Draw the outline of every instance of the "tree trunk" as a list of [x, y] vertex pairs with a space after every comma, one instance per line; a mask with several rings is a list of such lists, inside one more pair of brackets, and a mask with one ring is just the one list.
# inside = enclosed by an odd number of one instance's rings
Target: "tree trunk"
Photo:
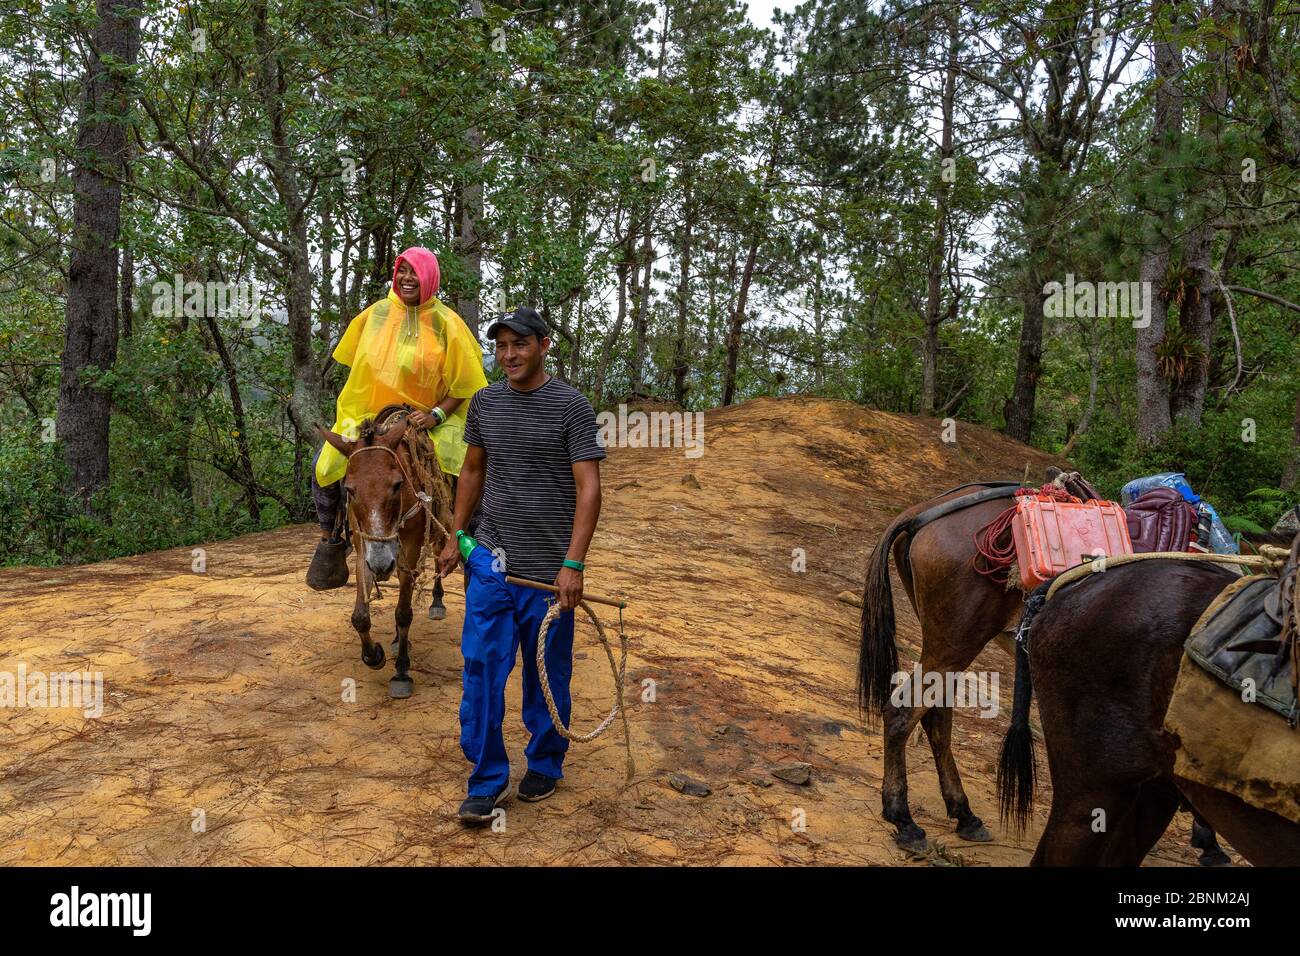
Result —
[[1026, 275], [1026, 284], [1022, 292], [1022, 307], [1023, 317], [1017, 361], [1017, 371], [1013, 394], [1006, 404], [1004, 410], [1006, 434], [1028, 444], [1032, 433], [1037, 386], [1041, 370], [1043, 319], [1043, 282], [1039, 268], [1032, 263]]
[[260, 90], [265, 111], [271, 126], [269, 147], [265, 160], [288, 220], [287, 253], [284, 264], [285, 296], [291, 346], [293, 385], [289, 410], [299, 441], [307, 439], [320, 418], [322, 393], [316, 372], [311, 330], [312, 284], [306, 210], [286, 126], [286, 79], [268, 27], [266, 2], [260, 0], [253, 7], [255, 34], [259, 51]]
[[647, 206], [642, 235], [641, 264], [641, 281], [633, 311], [632, 325], [633, 339], [632, 349], [631, 390], [632, 394], [644, 394], [644, 375], [646, 359], [648, 302], [653, 269], [652, 212]]
[[115, 362], [117, 346], [118, 255], [115, 246], [120, 230], [121, 192], [117, 182], [125, 177], [127, 159], [126, 118], [130, 109], [125, 70], [119, 64], [134, 65], [140, 44], [138, 16], [127, 15], [119, 0], [98, 0], [92, 55], [85, 75], [77, 141], [77, 157], [84, 157], [73, 173], [74, 203], [65, 333], [56, 430], [68, 471], [66, 492], [78, 498], [84, 513], [93, 514], [91, 497], [109, 482], [110, 395], [105, 391], [82, 384], [83, 370], [108, 370]]
[[334, 330], [332, 300], [333, 285], [332, 281], [334, 234], [334, 201], [333, 190], [328, 188], [322, 197], [320, 212], [320, 253], [321, 259], [318, 290], [319, 303], [317, 329], [317, 338], [322, 347], [329, 349], [333, 340]]
[[257, 484], [253, 468], [247, 427], [236, 368], [228, 350], [215, 318], [205, 311], [204, 318], [223, 369], [231, 402], [236, 434], [236, 446], [239, 459], [236, 473], [243, 488], [248, 513], [254, 524], [260, 524], [260, 506], [258, 501]]
[[628, 312], [628, 298], [629, 276], [631, 285], [636, 286], [638, 278], [638, 264], [635, 259], [634, 249], [636, 242], [636, 234], [630, 234], [627, 238], [623, 260], [617, 268], [618, 287], [617, 312], [616, 321], [602, 343], [601, 352], [596, 369], [593, 392], [593, 404], [598, 410], [603, 403], [604, 391], [609, 367]]
[[691, 266], [693, 217], [691, 171], [687, 168], [683, 208], [683, 223], [679, 266], [680, 274], [677, 295], [678, 310], [674, 348], [673, 376], [674, 398], [679, 405], [685, 405], [687, 393], [687, 377], [689, 370], [687, 352], [688, 318], [690, 291], [690, 270]]
[[731, 311], [726, 346], [726, 365], [722, 401], [723, 407], [731, 404], [735, 395], [737, 370], [742, 331], [746, 316], [748, 294], [755, 266], [757, 250], [761, 240], [762, 230], [755, 228], [747, 253], [745, 262], [741, 275], [735, 306]]
[[[1023, 315], [1013, 395], [1004, 408], [1007, 434], [1025, 443], [1030, 440], [1034, 423], [1037, 386], [1040, 378], [1044, 328], [1043, 287], [1060, 265], [1059, 234], [1067, 225], [1062, 221], [1069, 206], [1067, 144], [1080, 138], [1084, 131], [1075, 127], [1065, 97], [1078, 61], [1077, 15], [1067, 15], [1063, 4], [1058, 12], [1054, 3], [1047, 8], [1056, 15], [1045, 16], [1043, 41], [1048, 52], [1043, 59], [1045, 76], [1041, 128], [1032, 128], [1032, 117], [1023, 117], [1026, 144], [1033, 162], [1023, 181], [1025, 193], [1022, 220], [1026, 247], [1025, 284], [1022, 290]], [[1076, 81], [1081, 84], [1088, 82], [1082, 72]]]
[[[1185, 295], [1180, 312], [1181, 329], [1196, 342], [1198, 350], [1184, 378], [1174, 389], [1171, 402], [1172, 417], [1200, 426], [1208, 383], [1214, 332], [1215, 310], [1211, 307], [1219, 288], [1213, 269], [1213, 250], [1217, 231], [1214, 222], [1219, 190], [1219, 185], [1211, 175], [1197, 202], [1193, 204], [1192, 221], [1199, 224], [1186, 235], [1183, 259], [1195, 291]], [[1198, 138], [1203, 142], [1219, 142], [1221, 119], [1227, 103], [1224, 61], [1226, 57], [1223, 43], [1212, 36], [1208, 40], [1207, 60], [1215, 66], [1211, 75], [1217, 78], [1210, 99], [1201, 101], [1198, 119]], [[1215, 0], [1211, 13], [1226, 36], [1228, 29], [1221, 0]]]
[[[476, 337], [480, 337], [480, 318], [479, 291], [481, 287], [481, 248], [478, 226], [483, 216], [483, 149], [481, 132], [476, 125], [466, 129], [465, 141], [472, 158], [473, 171], [465, 180], [459, 195], [460, 214], [458, 251], [470, 274], [469, 286], [458, 294], [456, 310]], [[470, 0], [471, 15], [481, 21], [484, 16], [481, 0]]]
[[1298, 393], [1293, 418], [1293, 440], [1290, 457], [1285, 467], [1280, 486], [1285, 490], [1291, 490], [1300, 485], [1300, 393]]
[[[1171, 255], [1169, 236], [1171, 215], [1161, 215], [1159, 210], [1147, 223], [1147, 234], [1140, 269], [1140, 281], [1150, 290], [1151, 314], [1145, 318], [1149, 324], [1137, 328], [1136, 356], [1137, 432], [1139, 444], [1148, 446], [1158, 441], [1172, 425], [1169, 401], [1169, 384], [1159, 368], [1158, 351], [1164, 339], [1167, 322], [1168, 302], [1167, 274]], [[1156, 77], [1154, 97], [1154, 117], [1151, 134], [1153, 161], [1170, 154], [1180, 134], [1183, 116], [1182, 53], [1180, 43], [1169, 36], [1167, 25], [1161, 23], [1167, 0], [1152, 0], [1151, 15], [1154, 36], [1153, 49]]]
[[946, 9], [949, 39], [947, 66], [942, 97], [942, 126], [940, 148], [940, 174], [936, 187], [936, 223], [930, 250], [927, 274], [927, 297], [922, 355], [922, 378], [921, 415], [929, 417], [935, 415], [937, 362], [939, 344], [939, 326], [945, 317], [942, 308], [942, 285], [944, 269], [947, 259], [947, 243], [949, 183], [945, 177], [947, 161], [953, 157], [953, 120], [960, 40], [957, 8], [950, 4]]
[[133, 252], [130, 246], [124, 244], [121, 250], [120, 269], [120, 308], [122, 323], [122, 336], [129, 339], [133, 336], [134, 286], [134, 261]]

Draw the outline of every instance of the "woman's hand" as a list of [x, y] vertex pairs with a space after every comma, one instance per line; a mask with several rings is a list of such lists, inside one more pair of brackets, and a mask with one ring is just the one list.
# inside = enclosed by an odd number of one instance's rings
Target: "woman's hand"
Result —
[[430, 413], [423, 412], [418, 410], [411, 412], [408, 416], [408, 422], [413, 426], [419, 429], [428, 429], [434, 427], [438, 424], [438, 419]]

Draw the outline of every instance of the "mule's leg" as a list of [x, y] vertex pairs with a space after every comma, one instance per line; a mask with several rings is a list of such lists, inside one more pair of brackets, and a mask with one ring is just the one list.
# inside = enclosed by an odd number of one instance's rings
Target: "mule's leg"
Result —
[[1048, 819], [1031, 862], [1032, 866], [1139, 866], [1166, 829], [1178, 806], [1179, 796], [1168, 780], [1154, 780], [1138, 785], [1117, 785], [1071, 793], [1056, 791]]
[[409, 674], [409, 629], [413, 617], [412, 604], [414, 585], [413, 576], [405, 571], [399, 571], [400, 589], [395, 615], [396, 623], [396, 640], [395, 673], [389, 683], [389, 697], [396, 699], [405, 699], [411, 696], [413, 688], [413, 681]]
[[884, 710], [884, 780], [882, 786], [883, 817], [896, 827], [895, 842], [904, 849], [913, 852], [923, 852], [927, 847], [925, 831], [915, 823], [910, 813], [908, 798], [906, 748], [913, 729], [925, 714], [924, 708], [897, 706], [891, 703]]
[[385, 655], [382, 645], [371, 640], [370, 635], [371, 621], [365, 591], [368, 572], [364, 564], [364, 547], [359, 538], [354, 538], [354, 554], [359, 556], [357, 559], [360, 573], [356, 575], [357, 594], [351, 619], [352, 624], [361, 639], [361, 659], [369, 668], [378, 669], [384, 665]]
[[444, 594], [442, 581], [440, 577], [435, 577], [433, 592], [432, 602], [428, 611], [428, 617], [432, 620], [443, 620], [446, 616], [446, 611], [444, 601]]
[[[1086, 792], [1064, 793], [1057, 791], [1054, 795], [1048, 819], [1031, 860], [1030, 866], [1096, 866], [1101, 864], [1107, 849], [1105, 831], [1098, 831], [1096, 827], [1105, 825], [1105, 819], [1097, 816], [1097, 809], [1122, 807], [1125, 799], [1131, 799], [1132, 795], [1116, 790], [1108, 791], [1091, 790]], [[1112, 824], [1119, 825], [1122, 821], [1114, 820]]]
[[953, 712], [950, 707], [937, 707], [929, 710], [922, 719], [922, 724], [926, 732], [938, 772], [940, 787], [949, 817], [957, 821], [957, 835], [963, 839], [974, 842], [989, 842], [994, 838], [981, 819], [973, 813], [963, 788], [951, 746], [951, 735]]
[[1201, 817], [1199, 813], [1184, 802], [1182, 809], [1189, 809], [1193, 818], [1190, 845], [1201, 852], [1198, 862], [1202, 867], [1231, 866], [1231, 860], [1218, 844], [1216, 834], [1210, 824]]
[[1101, 865], [1110, 866], [1139, 866], [1164, 833], [1176, 812], [1181, 800], [1180, 794], [1168, 778], [1159, 778], [1144, 782], [1129, 792], [1121, 805], [1125, 807], [1125, 812], [1107, 841]]
[[[1018, 600], [998, 592], [993, 599], [975, 607], [976, 614], [963, 620], [955, 618], [953, 608], [940, 605], [944, 617], [923, 601], [920, 616], [925, 637], [920, 661], [922, 674], [942, 676], [944, 689], [951, 686], [947, 676], [964, 672], [998, 633], [1018, 604]], [[948, 816], [957, 822], [956, 832], [960, 838], [975, 842], [989, 842], [993, 837], [982, 821], [971, 809], [952, 750], [952, 730], [953, 712], [951, 706], [929, 708], [922, 721], [928, 738]], [[949, 706], [956, 701], [944, 701]]]

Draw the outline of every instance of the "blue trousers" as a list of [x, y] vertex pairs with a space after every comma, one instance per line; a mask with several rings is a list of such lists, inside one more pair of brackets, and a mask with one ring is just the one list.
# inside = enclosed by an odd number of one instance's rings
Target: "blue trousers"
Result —
[[[505, 686], [519, 652], [523, 654], [522, 719], [532, 737], [525, 751], [528, 768], [555, 779], [562, 777], [562, 764], [569, 742], [555, 730], [542, 693], [536, 662], [538, 629], [547, 611], [547, 592], [506, 582], [504, 572], [493, 569], [494, 554], [484, 547], [476, 547], [467, 560], [468, 579], [462, 646], [464, 662], [462, 699], [459, 713], [462, 751], [474, 767], [468, 783], [468, 796], [494, 796], [509, 784], [509, 762], [502, 734], [505, 706]], [[547, 640], [545, 658], [552, 694], [562, 720], [567, 726], [571, 713], [570, 687], [574, 630], [574, 612], [566, 611], [552, 625]]]

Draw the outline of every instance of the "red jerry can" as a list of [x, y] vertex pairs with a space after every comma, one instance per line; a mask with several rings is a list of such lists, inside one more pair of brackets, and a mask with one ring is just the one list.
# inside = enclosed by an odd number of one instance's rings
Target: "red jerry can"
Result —
[[1129, 554], [1133, 551], [1124, 511], [1117, 503], [1106, 501], [1066, 502], [1044, 497], [1018, 497], [1012, 524], [1013, 536], [1022, 586], [1027, 592], [1069, 568], [1103, 555], [1110, 556]]

